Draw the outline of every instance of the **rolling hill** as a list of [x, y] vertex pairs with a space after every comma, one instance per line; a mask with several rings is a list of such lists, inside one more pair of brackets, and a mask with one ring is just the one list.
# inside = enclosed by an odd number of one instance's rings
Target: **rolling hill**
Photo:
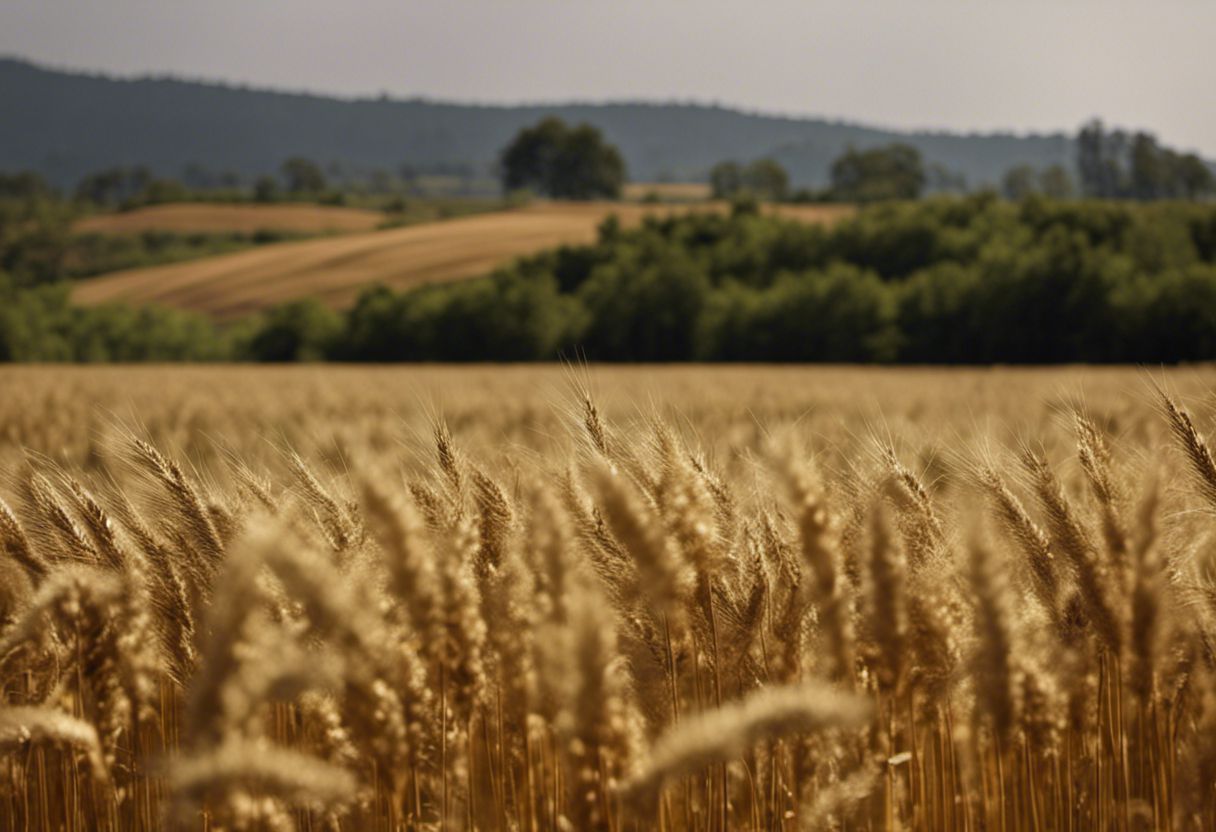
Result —
[[[72, 299], [81, 304], [112, 302], [166, 305], [203, 312], [223, 321], [280, 303], [312, 296], [337, 307], [351, 304], [365, 287], [378, 283], [398, 289], [483, 275], [513, 258], [559, 245], [594, 241], [598, 224], [610, 214], [616, 214], [626, 226], [637, 223], [649, 213], [687, 210], [691, 208], [621, 203], [535, 203], [524, 208], [393, 229], [273, 245], [181, 263], [130, 270], [88, 279], [77, 284]], [[852, 207], [836, 205], [791, 205], [776, 207], [783, 215], [809, 222], [830, 222], [853, 211]], [[700, 204], [695, 210], [722, 210], [722, 205]]]
[[772, 154], [789, 168], [795, 185], [824, 185], [831, 162], [850, 144], [861, 147], [902, 140], [919, 147], [929, 163], [963, 174], [972, 185], [996, 182], [1013, 164], [1073, 164], [1073, 142], [1067, 135], [961, 134], [894, 131], [835, 121], [756, 114], [710, 105], [678, 103], [626, 103], [484, 106], [417, 99], [343, 99], [163, 78], [122, 79], [49, 69], [21, 60], [0, 58], [0, 111], [6, 114], [0, 137], [0, 169], [33, 169], [60, 186], [71, 186], [85, 174], [113, 165], [145, 165], [160, 175], [180, 176], [189, 165], [251, 177], [276, 170], [286, 157], [299, 154], [352, 173], [399, 169], [404, 163], [419, 171], [459, 168], [483, 177], [493, 169], [498, 152], [520, 128], [548, 115], [596, 124], [622, 150], [633, 180], [702, 181], [711, 165], [728, 158], [748, 160]]

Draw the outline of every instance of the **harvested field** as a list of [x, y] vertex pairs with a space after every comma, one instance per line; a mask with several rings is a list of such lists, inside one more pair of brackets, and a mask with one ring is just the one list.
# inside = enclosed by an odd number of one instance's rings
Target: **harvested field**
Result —
[[[203, 312], [220, 319], [229, 319], [273, 305], [306, 297], [315, 297], [337, 308], [349, 305], [368, 285], [381, 284], [397, 289], [480, 276], [517, 257], [559, 245], [587, 243], [595, 239], [597, 226], [610, 214], [616, 214], [626, 226], [640, 222], [644, 216], [684, 210], [725, 210], [721, 205], [680, 206], [627, 203], [560, 203], [540, 202], [519, 209], [393, 229], [261, 247], [257, 249], [164, 266], [138, 269], [100, 276], [80, 283], [72, 297], [81, 304], [119, 301], [134, 304], [155, 303]], [[785, 216], [808, 222], [831, 222], [852, 212], [851, 206], [793, 205], [772, 209]]]
[[131, 234], [149, 231], [165, 231], [181, 233], [254, 233], [258, 231], [277, 231], [303, 233], [322, 233], [367, 231], [375, 229], [385, 218], [383, 212], [343, 207], [308, 204], [281, 204], [275, 205], [184, 203], [144, 207], [130, 211], [91, 216], [77, 222], [72, 229], [80, 233]]
[[684, 202], [703, 201], [710, 199], [712, 192], [710, 187], [707, 183], [687, 182], [672, 183], [660, 182], [631, 182], [624, 187], [622, 196], [627, 200], [638, 201], [648, 198], [652, 195], [664, 201]]

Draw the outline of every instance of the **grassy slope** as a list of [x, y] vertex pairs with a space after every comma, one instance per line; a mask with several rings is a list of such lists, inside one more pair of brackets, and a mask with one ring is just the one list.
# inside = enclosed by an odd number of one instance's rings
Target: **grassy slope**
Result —
[[[484, 274], [512, 259], [558, 245], [586, 243], [594, 240], [598, 224], [613, 212], [627, 225], [640, 222], [644, 215], [691, 208], [620, 203], [537, 203], [521, 209], [394, 229], [269, 246], [184, 263], [119, 272], [82, 282], [73, 296], [81, 304], [121, 301], [136, 304], [156, 303], [200, 311], [225, 319], [311, 295], [337, 307], [350, 304], [367, 285], [382, 284], [399, 289], [430, 283], [464, 279]], [[781, 206], [781, 213], [811, 222], [829, 221], [851, 210], [846, 206]]]

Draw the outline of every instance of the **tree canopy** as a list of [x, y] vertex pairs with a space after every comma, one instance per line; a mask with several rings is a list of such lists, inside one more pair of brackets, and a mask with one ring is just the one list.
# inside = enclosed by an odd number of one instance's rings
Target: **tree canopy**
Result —
[[749, 195], [762, 199], [781, 200], [787, 196], [789, 189], [789, 175], [785, 168], [775, 160], [768, 157], [755, 160], [746, 165], [733, 161], [724, 161], [714, 166], [710, 172], [710, 184], [714, 198], [731, 199], [741, 195]]
[[851, 147], [833, 163], [831, 170], [832, 197], [841, 201], [866, 202], [896, 199], [916, 199], [925, 187], [926, 175], [920, 152], [910, 145], [896, 143], [885, 146], [861, 150]]
[[321, 169], [314, 161], [301, 157], [293, 157], [286, 160], [281, 167], [281, 171], [286, 184], [287, 191], [295, 195], [306, 194], [318, 194], [326, 189], [326, 179]]
[[[877, 202], [827, 227], [789, 220], [759, 210], [755, 196], [738, 196], [733, 211], [651, 217], [636, 227], [605, 220], [595, 244], [547, 250], [481, 278], [402, 291], [369, 288], [350, 311], [334, 312], [314, 301], [298, 302], [222, 326], [194, 314], [161, 309], [71, 305], [70, 278], [252, 244], [249, 239], [155, 232], [132, 235], [74, 234], [70, 225], [83, 209], [78, 203], [42, 198], [37, 180], [21, 177], [0, 181], [0, 297], [0, 360], [243, 360], [458, 361], [551, 360], [580, 353], [595, 361], [661, 361], [1166, 362], [1216, 359], [1216, 205], [1206, 202], [1054, 199], [1032, 191], [1011, 202], [988, 192], [967, 197]], [[1046, 192], [1049, 169], [1020, 178]]]
[[1004, 196], [1010, 199], [1017, 200], [1039, 195], [1062, 199], [1075, 196], [1075, 187], [1072, 176], [1061, 165], [1053, 165], [1040, 170], [1029, 164], [1022, 164], [1010, 168], [1002, 179], [1001, 190]]
[[618, 197], [625, 180], [625, 166], [621, 155], [616, 148], [606, 142], [598, 129], [586, 123], [571, 127], [559, 118], [547, 118], [533, 126], [522, 130], [502, 152], [499, 165], [500, 175], [504, 191], [509, 192], [525, 189], [553, 198], [581, 200]]
[[1108, 130], [1100, 120], [1092, 120], [1081, 129], [1077, 137], [1077, 165], [1084, 195], [1096, 198], [1127, 198], [1141, 200], [1178, 199], [1198, 199], [1216, 193], [1216, 176], [1204, 161], [1194, 153], [1184, 153], [1160, 145], [1154, 135], [1144, 132], [1130, 134], [1121, 130]]

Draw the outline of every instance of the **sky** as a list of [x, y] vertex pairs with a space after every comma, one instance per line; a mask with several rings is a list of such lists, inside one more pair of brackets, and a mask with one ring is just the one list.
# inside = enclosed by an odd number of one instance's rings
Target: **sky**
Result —
[[1072, 131], [1092, 115], [1117, 125], [1151, 130], [1168, 144], [1216, 156], [1216, 1], [1203, 0], [428, 0], [1, 0], [0, 52], [62, 67], [121, 74], [165, 74], [343, 95], [416, 96], [481, 102], [647, 100], [695, 100], [772, 113], [825, 116], [889, 127], [981, 131]]

